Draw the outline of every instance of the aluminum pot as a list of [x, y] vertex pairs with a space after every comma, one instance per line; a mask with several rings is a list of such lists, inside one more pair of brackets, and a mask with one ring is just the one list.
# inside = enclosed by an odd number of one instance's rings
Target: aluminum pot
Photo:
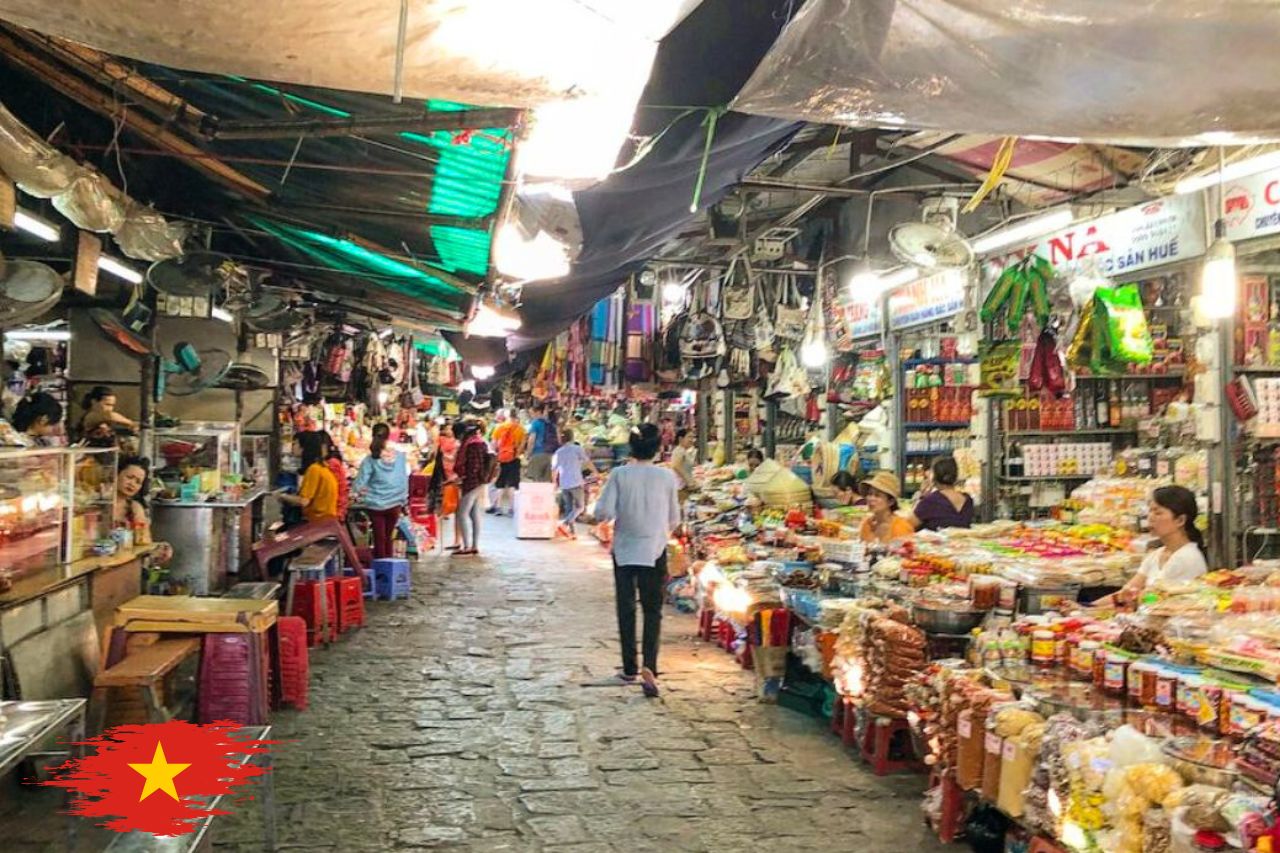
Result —
[[910, 605], [914, 624], [929, 633], [955, 636], [968, 634], [981, 624], [987, 611], [966, 609], [936, 608], [916, 603]]

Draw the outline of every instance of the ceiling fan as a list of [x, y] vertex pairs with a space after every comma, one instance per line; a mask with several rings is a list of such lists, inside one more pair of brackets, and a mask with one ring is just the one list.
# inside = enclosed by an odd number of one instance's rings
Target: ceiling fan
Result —
[[967, 240], [955, 231], [959, 208], [959, 200], [951, 197], [926, 198], [921, 206], [921, 221], [900, 223], [890, 228], [889, 241], [892, 252], [901, 262], [927, 270], [963, 269], [973, 262], [974, 252]]

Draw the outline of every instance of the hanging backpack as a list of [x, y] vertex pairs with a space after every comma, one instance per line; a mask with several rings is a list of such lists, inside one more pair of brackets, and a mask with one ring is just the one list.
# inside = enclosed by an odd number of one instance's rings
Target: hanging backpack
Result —
[[776, 337], [788, 341], [800, 341], [804, 336], [807, 323], [807, 313], [801, 305], [800, 294], [793, 275], [783, 277], [782, 287], [774, 317], [774, 329]]
[[[680, 352], [683, 378], [690, 381], [696, 381], [716, 375], [727, 350], [724, 329], [711, 307], [718, 307], [718, 301], [713, 298], [714, 293], [706, 293], [701, 301], [702, 309], [690, 313], [680, 330]], [[714, 283], [709, 290], [713, 292], [717, 290]], [[693, 301], [696, 305], [699, 301], [696, 293]]]

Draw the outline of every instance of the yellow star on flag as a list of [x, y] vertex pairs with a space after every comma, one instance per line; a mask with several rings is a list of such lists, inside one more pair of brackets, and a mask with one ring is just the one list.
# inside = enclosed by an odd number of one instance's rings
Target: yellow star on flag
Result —
[[152, 762], [148, 764], [139, 764], [129, 763], [129, 767], [144, 777], [145, 783], [139, 801], [144, 801], [154, 792], [163, 791], [176, 801], [179, 799], [173, 779], [189, 767], [190, 763], [168, 763], [161, 744], [158, 740]]

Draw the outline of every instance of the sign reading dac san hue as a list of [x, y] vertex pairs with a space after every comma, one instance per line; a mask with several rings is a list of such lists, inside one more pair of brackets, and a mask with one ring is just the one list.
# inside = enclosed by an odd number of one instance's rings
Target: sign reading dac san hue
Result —
[[1194, 258], [1203, 254], [1207, 248], [1204, 209], [1201, 194], [1195, 193], [1156, 200], [1074, 225], [998, 255], [983, 259], [992, 282], [1004, 267], [1033, 253], [1045, 258], [1060, 273], [1074, 268], [1089, 267], [1108, 277], [1121, 277], [1139, 270]]
[[[1280, 170], [1274, 170], [1234, 180], [1223, 189], [1223, 214], [1227, 230], [1227, 238], [1233, 242], [1272, 234], [1280, 233]], [[1211, 189], [1210, 201], [1215, 197]]]
[[895, 330], [950, 317], [962, 310], [965, 302], [966, 272], [957, 270], [946, 270], [929, 275], [893, 290], [889, 298], [888, 308], [890, 329]]

